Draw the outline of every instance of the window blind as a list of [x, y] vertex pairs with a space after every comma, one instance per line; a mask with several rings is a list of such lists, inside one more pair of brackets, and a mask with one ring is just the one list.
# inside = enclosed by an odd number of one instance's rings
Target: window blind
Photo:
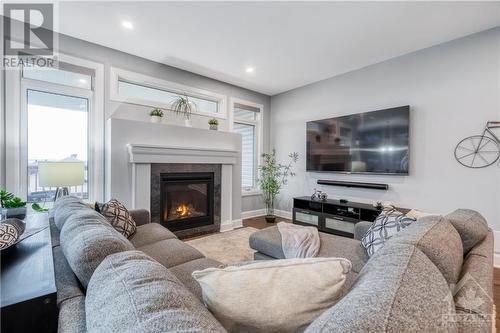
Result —
[[241, 134], [242, 138], [242, 188], [250, 188], [254, 187], [255, 183], [255, 125], [234, 122], [234, 132]]

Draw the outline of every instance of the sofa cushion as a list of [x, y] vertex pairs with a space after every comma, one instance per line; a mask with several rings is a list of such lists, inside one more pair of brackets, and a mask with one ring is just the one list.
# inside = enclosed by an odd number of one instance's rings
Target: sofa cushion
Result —
[[456, 332], [456, 325], [443, 321], [444, 316], [455, 313], [454, 308], [449, 306], [452, 296], [447, 283], [440, 272], [427, 256], [414, 246], [409, 244], [392, 244], [388, 243], [374, 254], [360, 273], [350, 292], [335, 305], [325, 312], [307, 328], [306, 333], [365, 332], [371, 333], [380, 332]]
[[383, 247], [386, 241], [412, 223], [417, 220], [414, 218], [405, 216], [405, 214], [392, 207], [383, 210], [378, 216], [362, 238], [361, 243], [366, 250], [368, 255], [370, 257], [378, 250]]
[[169, 270], [140, 251], [128, 251], [108, 256], [97, 269], [92, 277], [88, 287], [85, 307], [86, 311], [87, 328], [89, 332], [198, 332], [226, 332], [209, 312], [182, 284]]
[[449, 284], [455, 284], [458, 280], [461, 271], [463, 260], [463, 255], [462, 242], [460, 236], [454, 227], [442, 216], [431, 215], [421, 218], [416, 222], [405, 228], [405, 230], [394, 235], [386, 244], [391, 243], [404, 243], [414, 245], [422, 251], [439, 269]]
[[96, 212], [92, 215], [90, 208], [88, 212], [82, 212], [75, 214], [68, 218], [61, 231], [60, 239], [63, 252], [71, 268], [78, 278], [84, 288], [86, 288], [91, 276], [99, 264], [109, 255], [115, 253], [134, 249], [133, 245], [122, 235], [118, 232], [107, 222], [103, 216]]
[[108, 221], [115, 229], [123, 235], [128, 238], [135, 233], [136, 229], [136, 223], [127, 209], [122, 203], [115, 199], [111, 199], [111, 200], [99, 207], [99, 211]]
[[63, 225], [69, 217], [77, 211], [83, 209], [89, 209], [81, 199], [74, 196], [64, 196], [57, 199], [54, 204], [53, 208], [54, 212], [54, 219], [55, 223], [59, 230], [62, 230]]
[[467, 209], [458, 209], [453, 212], [445, 216], [459, 233], [463, 244], [463, 253], [466, 254], [477, 244], [485, 238], [489, 230], [488, 225], [484, 217], [476, 211]]
[[177, 239], [167, 239], [150, 244], [137, 248], [137, 249], [142, 251], [163, 265], [168, 268], [182, 264], [192, 260], [204, 258], [203, 254], [194, 248]]
[[482, 256], [488, 258], [493, 258], [494, 239], [493, 232], [492, 230], [489, 230], [485, 238], [480, 242], [473, 247], [468, 253], [466, 257], [467, 258], [468, 256], [475, 255]]
[[203, 301], [214, 315], [229, 332], [301, 332], [318, 316], [338, 301], [342, 294], [347, 274], [351, 267], [350, 262], [342, 258], [301, 258], [295, 259], [273, 260], [227, 266], [223, 268], [210, 268], [200, 271], [193, 272], [193, 276], [201, 285], [203, 296]]
[[[361, 270], [368, 258], [366, 253], [359, 240], [324, 233], [320, 232], [320, 250], [317, 257], [337, 257], [346, 258], [350, 260], [352, 264], [352, 271], [357, 273]], [[282, 250], [281, 236], [276, 226], [257, 231], [250, 236], [249, 242], [251, 248], [267, 256], [278, 259], [286, 259]], [[263, 259], [268, 259], [268, 257], [263, 257]]]
[[87, 333], [86, 326], [85, 303], [85, 296], [79, 296], [72, 298], [66, 300], [59, 305], [58, 326], [57, 333]]
[[169, 269], [183, 284], [186, 288], [190, 291], [200, 300], [202, 300], [202, 295], [201, 288], [198, 282], [193, 278], [191, 274], [195, 271], [213, 267], [220, 267], [221, 263], [212, 259], [206, 258], [200, 258], [202, 259], [197, 259], [169, 268]]
[[136, 248], [151, 244], [162, 240], [171, 239], [176, 239], [177, 237], [170, 231], [161, 225], [157, 223], [148, 223], [143, 225], [137, 226], [136, 232], [128, 239]]

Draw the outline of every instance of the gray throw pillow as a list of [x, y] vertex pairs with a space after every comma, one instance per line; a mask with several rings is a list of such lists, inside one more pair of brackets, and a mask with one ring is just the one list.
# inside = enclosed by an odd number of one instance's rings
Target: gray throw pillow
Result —
[[384, 246], [384, 243], [394, 235], [412, 223], [416, 221], [416, 219], [411, 217], [406, 216], [402, 212], [398, 211], [393, 207], [389, 206], [382, 211], [368, 230], [361, 241], [362, 246], [366, 249], [367, 253], [370, 257], [379, 249]]
[[462, 241], [464, 255], [468, 253], [471, 249], [485, 238], [488, 232], [488, 224], [484, 217], [476, 211], [467, 209], [458, 209], [453, 212], [445, 216], [455, 228], [458, 232]]
[[111, 199], [110, 201], [102, 205], [103, 206], [96, 204], [96, 210], [99, 209], [99, 211], [108, 221], [115, 229], [123, 235], [128, 238], [136, 232], [136, 223], [132, 217], [130, 213], [122, 203], [115, 199]]

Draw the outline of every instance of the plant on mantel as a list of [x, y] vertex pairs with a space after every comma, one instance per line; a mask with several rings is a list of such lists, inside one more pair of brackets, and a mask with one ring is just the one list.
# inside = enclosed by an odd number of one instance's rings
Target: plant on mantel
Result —
[[210, 130], [217, 130], [218, 128], [219, 121], [217, 119], [213, 118], [211, 119], [209, 119], [208, 122]]
[[276, 218], [274, 214], [274, 207], [276, 200], [276, 198], [283, 186], [287, 184], [288, 178], [295, 175], [292, 168], [294, 164], [298, 161], [298, 153], [295, 152], [288, 154], [289, 160], [287, 164], [281, 164], [276, 161], [276, 153], [274, 149], [271, 153], [266, 153], [262, 154], [263, 160], [263, 165], [259, 166], [259, 176], [258, 183], [261, 190], [266, 207], [266, 214], [265, 218], [267, 222], [274, 223]]
[[196, 107], [196, 103], [192, 102], [186, 94], [182, 95], [178, 95], [175, 100], [171, 102], [170, 106], [170, 110], [174, 112], [178, 115], [182, 115], [185, 119], [185, 122], [186, 126], [190, 127], [191, 125], [190, 121], [191, 113], [196, 110], [197, 106]]
[[159, 108], [155, 108], [151, 110], [149, 114], [151, 118], [151, 122], [157, 123], [161, 122], [163, 115], [164, 117], [164, 111]]

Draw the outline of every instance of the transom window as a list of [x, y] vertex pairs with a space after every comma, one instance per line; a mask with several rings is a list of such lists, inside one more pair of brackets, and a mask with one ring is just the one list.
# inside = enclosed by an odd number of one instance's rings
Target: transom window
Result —
[[111, 91], [110, 95], [111, 99], [116, 101], [152, 107], [158, 107], [168, 110], [171, 106], [172, 102], [180, 95], [187, 95], [195, 105], [195, 109], [192, 114], [205, 115], [211, 117], [222, 118], [226, 118], [225, 101], [227, 97], [216, 93], [182, 85], [175, 83], [120, 69], [111, 68]]

